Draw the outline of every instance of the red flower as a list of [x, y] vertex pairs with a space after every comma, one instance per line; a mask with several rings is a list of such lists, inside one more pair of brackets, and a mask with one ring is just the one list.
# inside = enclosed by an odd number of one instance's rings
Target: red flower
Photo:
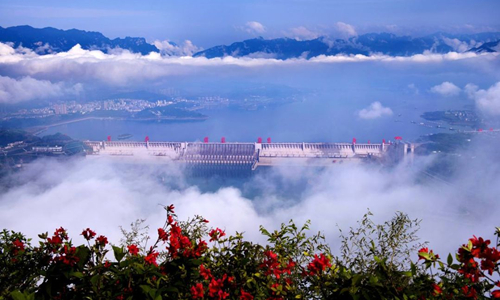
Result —
[[207, 270], [203, 264], [201, 265], [200, 266], [200, 275], [206, 280], [207, 280], [212, 277], [211, 271], [208, 268]]
[[421, 256], [420, 253], [427, 253], [428, 255], [429, 251], [427, 247], [425, 247], [423, 248], [418, 251], [419, 255], [419, 260], [425, 260], [425, 257]]
[[277, 254], [269, 250], [264, 252], [264, 254], [266, 257], [263, 262], [258, 266], [263, 269], [267, 269], [265, 273], [266, 276], [271, 274], [275, 275], [277, 279], [279, 279], [281, 274], [283, 273], [283, 271], [280, 267]]
[[62, 239], [58, 236], [56, 235], [51, 238], [47, 238], [48, 243], [51, 245], [56, 246], [60, 246], [62, 243]]
[[494, 290], [496, 291], [492, 291], [491, 294], [493, 298], [500, 298], [500, 290]]
[[225, 232], [218, 228], [215, 229], [210, 231], [209, 236], [211, 237], [210, 242], [215, 241], [224, 236], [225, 236]]
[[218, 294], [222, 287], [222, 280], [215, 280], [213, 277], [211, 281], [209, 284], [209, 295], [210, 297], [214, 297]]
[[250, 293], [246, 292], [242, 289], [241, 290], [241, 294], [240, 299], [243, 300], [253, 300], [254, 298]]
[[166, 241], [168, 240], [168, 235], [163, 228], [158, 228], [158, 231], [159, 239], [165, 242]]
[[434, 283], [433, 286], [433, 295], [436, 296], [440, 294], [442, 294], [442, 288], [438, 285]]
[[24, 244], [23, 242], [18, 239], [14, 241], [13, 244], [14, 246], [20, 250], [24, 250], [25, 249]]
[[13, 242], [14, 249], [12, 250], [13, 254], [14, 255], [16, 255], [20, 252], [18, 251], [23, 251], [25, 250], [25, 246], [23, 242], [18, 239]]
[[202, 284], [201, 283], [197, 283], [196, 285], [191, 287], [190, 292], [191, 290], [192, 298], [194, 299], [203, 298], [204, 296], [204, 289]]
[[492, 261], [488, 259], [485, 259], [481, 261], [481, 270], [486, 271], [491, 275], [493, 274], [493, 271], [495, 267], [495, 263]]
[[168, 206], [167, 207], [167, 212], [171, 212], [174, 213], [174, 210], [175, 208], [173, 204]]
[[111, 263], [110, 262], [106, 260], [104, 266], [105, 268], [109, 268], [111, 265]]
[[59, 228], [55, 230], [54, 235], [56, 235], [62, 238], [63, 239], [67, 240], [68, 238], [66, 230], [62, 227]]
[[157, 261], [156, 263], [156, 259], [160, 253], [153, 251], [150, 253], [144, 258], [146, 263], [152, 265], [158, 266]]
[[181, 254], [186, 257], [196, 256], [198, 252], [201, 255], [202, 248], [198, 249], [193, 249], [192, 243], [187, 236], [182, 235], [182, 229], [175, 223], [171, 224], [170, 237], [170, 244], [168, 249], [171, 254], [174, 258]]
[[200, 240], [195, 250], [195, 255], [196, 257], [200, 257], [208, 248], [206, 241]]
[[105, 246], [108, 242], [107, 238], [104, 236], [100, 235], [100, 236], [96, 238], [96, 244], [103, 246]]
[[309, 275], [311, 275], [318, 274], [326, 269], [326, 267], [331, 267], [330, 259], [323, 254], [320, 254], [320, 256], [316, 255], [314, 256], [314, 260], [310, 263], [309, 264], [307, 268], [309, 271]]
[[[418, 253], [419, 260], [424, 260], [435, 261], [440, 258], [438, 254], [434, 254], [432, 250], [428, 251], [430, 250], [426, 247], [422, 248], [421, 248]], [[424, 255], [424, 254], [428, 254], [426, 258]]]
[[477, 294], [475, 289], [473, 287], [469, 288], [468, 286], [463, 286], [465, 287], [462, 287], [463, 294], [468, 298], [472, 298], [476, 299], [477, 298]]
[[88, 228], [84, 230], [83, 230], [81, 234], [87, 241], [95, 237], [96, 233], [89, 228]]
[[225, 274], [224, 274], [222, 279], [215, 280], [213, 277], [210, 283], [208, 288], [209, 290], [209, 296], [221, 300], [219, 299], [224, 299], [228, 297], [229, 295], [228, 293], [222, 290], [223, 284], [223, 282], [227, 279], [227, 275]]
[[127, 247], [130, 254], [136, 256], [139, 252], [139, 248], [135, 245], [134, 244], [127, 246]]
[[60, 256], [55, 257], [53, 261], [59, 261], [63, 263], [64, 264], [71, 266], [75, 265], [79, 260], [79, 258], [75, 256], [76, 252], [76, 248], [74, 247], [69, 247], [68, 245], [64, 245], [63, 249], [61, 251]]
[[471, 253], [474, 257], [480, 258], [484, 258], [484, 253], [489, 249], [488, 245], [490, 244], [490, 240], [486, 240], [485, 242], [482, 237], [476, 238], [478, 237], [474, 236], [470, 240], [473, 246]]

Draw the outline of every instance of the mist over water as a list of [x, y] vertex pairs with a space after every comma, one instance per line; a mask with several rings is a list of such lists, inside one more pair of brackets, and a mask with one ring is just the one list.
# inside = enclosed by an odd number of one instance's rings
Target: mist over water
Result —
[[60, 226], [67, 228], [77, 242], [82, 238], [77, 236], [83, 228], [89, 227], [117, 242], [121, 237], [119, 226], [125, 226], [139, 218], [146, 219], [151, 228], [151, 235], [155, 237], [155, 229], [163, 224], [164, 212], [161, 206], [173, 203], [181, 220], [200, 214], [209, 220], [211, 226], [225, 228], [229, 233], [244, 232], [247, 239], [263, 242], [264, 238], [257, 232], [260, 224], [272, 230], [292, 219], [298, 224], [312, 220], [311, 233], [322, 231], [335, 252], [339, 249], [338, 227], [346, 230], [355, 224], [369, 209], [378, 223], [388, 220], [398, 211], [408, 213], [410, 217], [422, 219], [421, 241], [428, 241], [438, 254], [452, 252], [474, 234], [490, 237], [498, 223], [499, 206], [496, 195], [500, 192], [500, 168], [491, 161], [499, 158], [494, 143], [486, 144], [479, 142], [456, 159], [456, 172], [445, 182], [426, 178], [419, 172], [440, 156], [418, 159], [413, 167], [399, 166], [388, 168], [372, 165], [352, 165], [346, 164], [324, 169], [280, 167], [262, 170], [243, 178], [192, 178], [187, 176], [179, 165], [171, 163], [129, 164], [106, 158], [81, 158], [63, 162], [52, 160], [40, 160], [27, 166], [12, 179], [18, 184], [3, 191], [0, 197], [0, 227], [24, 232], [34, 238], [39, 232], [51, 231]]

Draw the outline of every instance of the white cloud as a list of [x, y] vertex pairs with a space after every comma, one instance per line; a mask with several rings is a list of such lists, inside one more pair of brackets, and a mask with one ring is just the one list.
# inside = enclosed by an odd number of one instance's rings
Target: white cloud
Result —
[[342, 37], [346, 38], [358, 35], [355, 29], [352, 25], [341, 22], [338, 22], [335, 24], [335, 28], [339, 33]]
[[204, 69], [233, 67], [252, 68], [271, 66], [350, 63], [373, 62], [388, 64], [422, 64], [439, 63], [450, 61], [481, 59], [489, 62], [497, 58], [498, 53], [483, 53], [479, 54], [470, 52], [462, 53], [451, 52], [446, 54], [428, 53], [405, 57], [398, 57], [383, 55], [339, 55], [331, 56], [321, 55], [309, 59], [303, 58], [297, 58], [282, 60], [262, 56], [234, 58], [230, 56], [219, 58], [163, 56], [159, 53], [152, 53], [144, 55], [123, 50], [107, 54], [97, 50], [84, 50], [78, 44], [68, 51], [55, 54], [40, 55], [21, 49], [14, 49], [9, 45], [0, 43], [0, 72], [11, 77], [21, 77], [28, 76], [40, 79], [47, 79], [53, 82], [63, 81], [69, 78], [76, 82], [84, 82], [88, 80], [97, 80], [101, 83], [111, 85], [125, 85], [149, 81], [164, 77], [182, 74], [198, 73]]
[[442, 84], [434, 86], [429, 90], [433, 93], [439, 94], [442, 96], [447, 97], [456, 96], [460, 94], [461, 90], [459, 87], [450, 82], [443, 82]]
[[0, 41], [0, 56], [7, 56], [12, 55], [16, 53], [15, 49], [10, 45], [6, 43], [1, 43]]
[[461, 41], [455, 38], [456, 39], [452, 39], [444, 37], [443, 36], [443, 41], [446, 45], [451, 46], [454, 51], [460, 52], [459, 53], [467, 51], [474, 47], [478, 46], [480, 45], [473, 40], [470, 43], [470, 44], [464, 41]]
[[303, 26], [293, 28], [288, 31], [290, 32], [286, 32], [285, 35], [289, 37], [293, 38], [297, 40], [309, 40], [318, 38], [321, 35], [317, 32], [312, 31]]
[[477, 85], [470, 83], [464, 87], [464, 91], [467, 95], [469, 98], [473, 99], [478, 89], [479, 89]]
[[363, 119], [374, 119], [379, 118], [385, 116], [389, 116], [393, 114], [393, 111], [388, 107], [384, 107], [380, 102], [376, 101], [376, 102], [371, 103], [369, 107], [363, 109], [358, 112], [358, 116]]
[[498, 82], [486, 90], [482, 89], [478, 89], [476, 85], [471, 84], [467, 84], [464, 89], [470, 98], [475, 100], [476, 105], [480, 110], [486, 114], [496, 116], [500, 116], [500, 82]]
[[24, 77], [20, 79], [16, 79], [4, 76], [0, 76], [0, 103], [15, 103], [37, 99], [44, 99], [52, 97], [58, 97], [66, 95], [74, 95], [79, 94], [82, 90], [82, 85], [78, 84], [68, 87], [63, 83], [53, 83], [47, 80], [39, 80], [29, 77]]
[[191, 56], [200, 51], [204, 49], [195, 45], [189, 40], [185, 40], [182, 44], [178, 45], [166, 40], [162, 41], [156, 40], [152, 43], [160, 50], [160, 55], [173, 56]]
[[245, 29], [248, 33], [253, 34], [261, 34], [265, 32], [266, 32], [266, 30], [265, 26], [260, 23], [256, 21], [250, 21], [245, 24], [246, 25]]

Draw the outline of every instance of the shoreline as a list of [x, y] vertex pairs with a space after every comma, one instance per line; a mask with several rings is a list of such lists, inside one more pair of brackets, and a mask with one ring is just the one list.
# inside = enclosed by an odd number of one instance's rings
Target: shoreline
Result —
[[67, 124], [80, 122], [90, 120], [100, 120], [123, 121], [163, 121], [161, 120], [168, 121], [204, 121], [208, 119], [208, 117], [173, 117], [151, 118], [142, 118], [136, 119], [126, 118], [104, 117], [87, 117], [55, 123], [46, 125], [30, 127], [26, 128], [25, 130], [30, 133], [36, 136], [47, 130], [52, 127], [55, 127]]

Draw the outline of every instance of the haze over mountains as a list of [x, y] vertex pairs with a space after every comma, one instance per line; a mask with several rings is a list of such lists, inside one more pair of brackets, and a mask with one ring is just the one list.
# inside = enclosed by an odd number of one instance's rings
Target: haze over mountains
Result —
[[174, 43], [166, 42], [152, 44], [140, 37], [130, 37], [110, 39], [98, 32], [90, 32], [76, 29], [66, 30], [61, 30], [49, 27], [40, 29], [25, 25], [5, 28], [0, 27], [0, 42], [10, 44], [16, 48], [21, 46], [32, 50], [39, 54], [57, 53], [67, 51], [77, 44], [88, 50], [100, 50], [107, 53], [120, 49], [124, 49], [134, 53], [148, 54], [152, 52], [158, 52], [164, 55], [192, 55], [198, 57], [214, 58], [229, 56], [285, 59], [294, 58], [309, 58], [321, 55], [354, 55], [359, 54], [363, 55], [378, 54], [397, 56], [409, 56], [426, 52], [439, 53], [475, 51], [479, 53], [488, 52], [499, 52], [500, 32], [491, 32], [472, 34], [456, 34], [438, 33], [421, 37], [399, 36], [389, 33], [370, 33], [344, 39], [334, 39], [327, 37], [321, 37], [310, 40], [300, 40], [288, 38], [265, 39], [261, 37], [234, 43], [230, 45], [221, 45], [194, 53], [184, 53], [177, 51], [163, 51], [167, 48], [174, 48], [178, 46]]

